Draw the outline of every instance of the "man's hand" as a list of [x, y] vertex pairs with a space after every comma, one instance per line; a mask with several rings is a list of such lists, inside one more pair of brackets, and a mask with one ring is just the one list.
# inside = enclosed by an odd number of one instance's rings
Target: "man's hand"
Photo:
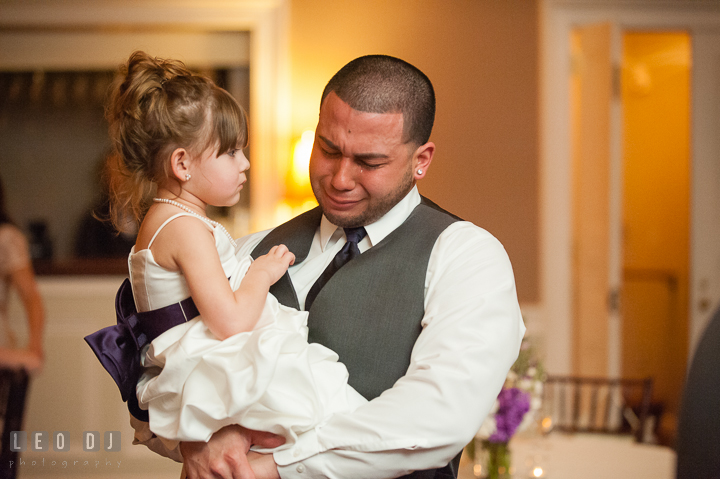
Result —
[[[237, 425], [231, 425], [223, 428], [214, 434], [208, 443], [200, 442], [181, 442], [180, 450], [184, 459], [184, 466], [188, 479], [256, 479], [247, 457], [250, 447], [256, 445], [266, 448], [273, 448], [282, 445], [285, 441], [284, 437], [265, 432], [250, 430]], [[267, 459], [262, 462], [263, 472], [259, 477], [267, 477]]]
[[280, 479], [277, 467], [272, 454], [261, 454], [251, 451], [250, 451], [247, 457], [250, 465], [257, 479]]

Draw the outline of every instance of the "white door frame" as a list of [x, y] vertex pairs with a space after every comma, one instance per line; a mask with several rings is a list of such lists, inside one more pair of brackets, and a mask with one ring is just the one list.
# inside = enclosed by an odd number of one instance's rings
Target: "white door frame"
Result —
[[270, 228], [275, 217], [275, 209], [283, 190], [281, 169], [283, 155], [288, 156], [290, 135], [288, 45], [288, 0], [239, 0], [231, 2], [190, 2], [179, 0], [134, 1], [130, 0], [97, 0], [92, 2], [73, 0], [43, 0], [28, 2], [21, 0], [7, 0], [0, 3], [0, 29], [62, 29], [134, 28], [181, 29], [208, 31], [250, 31], [250, 99], [252, 107], [252, 127], [249, 134], [253, 160], [251, 199], [252, 230]]
[[[543, 326], [547, 369], [554, 374], [568, 374], [572, 372], [572, 230], [571, 137], [569, 83], [570, 61], [570, 33], [575, 26], [609, 21], [614, 27], [613, 55], [619, 55], [619, 40], [621, 31], [629, 29], [666, 30], [685, 30], [691, 33], [712, 30], [720, 31], [720, 3], [704, 1], [671, 2], [659, 0], [541, 0], [540, 13], [541, 72], [540, 76], [541, 102], [540, 134], [541, 228], [541, 289]], [[608, 372], [616, 376], [620, 370], [620, 327], [610, 322]], [[619, 158], [621, 140], [617, 127], [612, 136], [611, 154]], [[696, 321], [690, 327], [691, 351], [703, 326]], [[612, 192], [611, 211], [619, 214], [620, 190]], [[695, 305], [694, 288], [690, 287], [690, 304]], [[619, 110], [613, 107], [613, 116], [619, 117]], [[610, 245], [617, 252], [620, 245]], [[618, 279], [610, 277], [609, 284]], [[693, 133], [698, 125], [693, 125]]]

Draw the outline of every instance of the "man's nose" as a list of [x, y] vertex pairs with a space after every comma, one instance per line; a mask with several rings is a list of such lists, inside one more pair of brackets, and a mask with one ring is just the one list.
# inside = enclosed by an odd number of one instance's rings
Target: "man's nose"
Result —
[[332, 186], [338, 190], [352, 190], [355, 186], [355, 176], [357, 167], [351, 159], [343, 157], [337, 164], [332, 178]]

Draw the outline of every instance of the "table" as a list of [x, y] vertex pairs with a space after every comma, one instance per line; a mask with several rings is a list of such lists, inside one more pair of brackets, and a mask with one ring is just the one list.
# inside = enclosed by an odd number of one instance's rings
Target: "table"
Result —
[[[543, 468], [544, 478], [555, 479], [673, 479], [675, 475], [675, 465], [676, 459], [674, 451], [668, 447], [635, 443], [632, 437], [597, 434], [567, 434], [556, 431], [546, 436], [518, 436], [511, 441], [510, 446], [512, 455], [513, 479], [532, 478], [531, 472], [535, 466]], [[474, 479], [472, 461], [464, 454], [460, 464], [459, 479]]]

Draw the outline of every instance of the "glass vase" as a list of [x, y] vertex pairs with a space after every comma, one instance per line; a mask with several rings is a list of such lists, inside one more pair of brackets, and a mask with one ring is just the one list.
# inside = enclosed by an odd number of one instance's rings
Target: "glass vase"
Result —
[[495, 443], [485, 440], [477, 441], [476, 439], [474, 461], [474, 476], [483, 479], [510, 479], [512, 470], [511, 467], [511, 454], [507, 442]]

